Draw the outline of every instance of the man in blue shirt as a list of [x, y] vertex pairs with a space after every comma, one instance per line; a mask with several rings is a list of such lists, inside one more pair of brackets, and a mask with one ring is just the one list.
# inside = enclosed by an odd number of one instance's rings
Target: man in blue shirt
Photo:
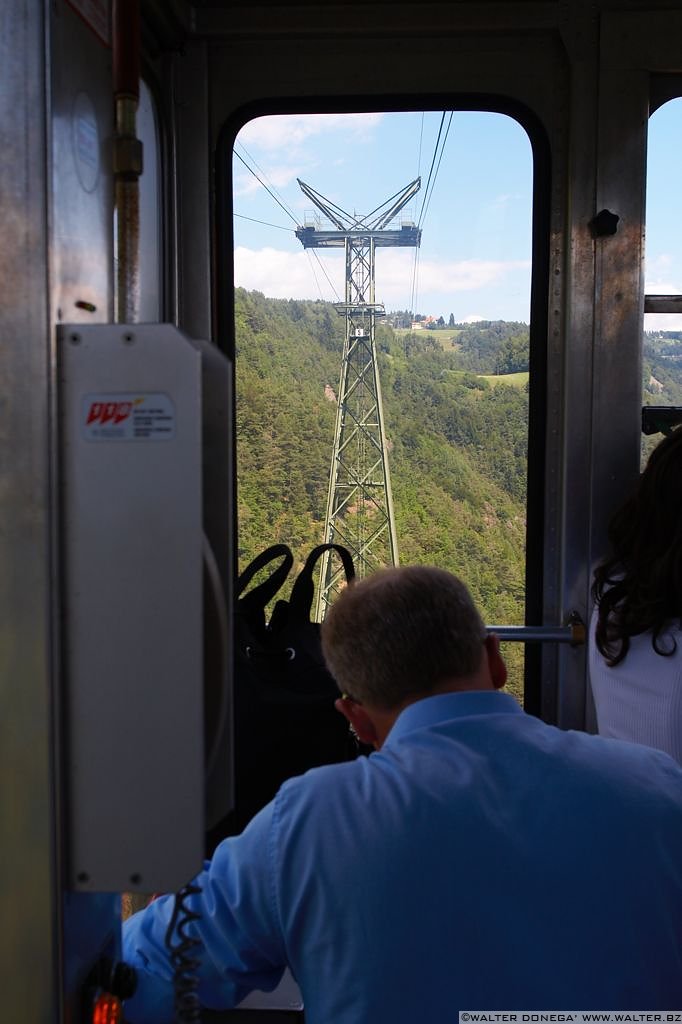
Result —
[[[287, 964], [302, 989], [307, 1024], [456, 1024], [458, 1010], [670, 1009], [682, 1007], [682, 769], [666, 755], [626, 743], [556, 729], [524, 713], [512, 697], [499, 692], [507, 677], [496, 637], [488, 635], [464, 585], [449, 573], [431, 567], [390, 569], [347, 587], [329, 611], [322, 632], [325, 658], [344, 695], [336, 704], [363, 741], [377, 748], [369, 758], [315, 769], [287, 783], [240, 836], [225, 840], [196, 882], [202, 891], [189, 901], [199, 918], [192, 927], [199, 945], [198, 991], [202, 1004], [213, 1009], [235, 1006], [253, 989], [273, 989]], [[125, 1009], [130, 1024], [164, 1024], [173, 1020], [172, 972], [164, 942], [173, 900], [165, 897], [125, 923], [124, 954], [139, 969], [139, 989]]]

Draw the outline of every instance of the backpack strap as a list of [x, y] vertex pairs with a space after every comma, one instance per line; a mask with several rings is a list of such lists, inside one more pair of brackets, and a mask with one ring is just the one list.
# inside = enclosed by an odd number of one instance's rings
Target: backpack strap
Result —
[[336, 552], [341, 559], [348, 584], [356, 577], [351, 553], [344, 547], [333, 543], [327, 543], [315, 547], [308, 556], [304, 566], [294, 583], [291, 593], [289, 604], [291, 616], [299, 621], [310, 619], [314, 594], [313, 574], [318, 560], [326, 551]]
[[[264, 608], [280, 589], [286, 579], [293, 564], [293, 555], [288, 546], [283, 544], [277, 544], [271, 546], [256, 556], [238, 577], [236, 588], [236, 595], [239, 599], [239, 605], [245, 610], [249, 611]], [[279, 557], [283, 560], [276, 569], [272, 571], [268, 578], [242, 597], [243, 592], [257, 573]]]

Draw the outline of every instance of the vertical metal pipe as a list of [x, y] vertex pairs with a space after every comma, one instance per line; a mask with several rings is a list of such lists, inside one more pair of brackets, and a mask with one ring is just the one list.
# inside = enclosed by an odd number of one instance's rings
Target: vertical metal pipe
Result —
[[139, 265], [139, 177], [142, 172], [142, 145], [136, 134], [136, 117], [139, 99], [140, 39], [140, 19], [139, 0], [114, 0], [112, 16], [113, 28], [113, 57], [115, 112], [114, 168], [114, 194], [116, 225], [116, 291], [115, 308], [117, 322], [134, 322], [138, 319], [140, 295]]
[[[140, 56], [140, 17], [139, 0], [113, 0], [112, 23], [113, 83], [115, 108], [115, 131], [113, 155], [115, 229], [115, 320], [120, 323], [136, 323], [139, 317], [140, 292], [139, 213], [139, 177], [143, 169], [141, 141], [136, 138], [136, 118], [139, 100]], [[124, 918], [147, 904], [144, 894], [124, 893], [122, 900]]]

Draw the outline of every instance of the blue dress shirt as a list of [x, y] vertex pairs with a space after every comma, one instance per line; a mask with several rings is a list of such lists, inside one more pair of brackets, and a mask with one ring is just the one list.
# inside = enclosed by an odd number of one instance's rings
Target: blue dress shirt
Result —
[[[251, 989], [273, 989], [288, 963], [303, 992], [306, 1024], [456, 1024], [458, 1010], [668, 1009], [682, 1007], [682, 770], [667, 755], [623, 742], [558, 730], [524, 713], [509, 694], [479, 691], [438, 695], [412, 704], [400, 714], [381, 751], [350, 763], [319, 768], [288, 782], [240, 836], [224, 841], [197, 881], [203, 892], [190, 903], [201, 916], [194, 928], [202, 949], [199, 992], [203, 1005], [214, 1008], [234, 1007]], [[170, 897], [156, 901], [124, 925], [124, 956], [140, 973], [139, 991], [125, 1006], [130, 1024], [164, 1024], [173, 1020], [171, 972], [163, 939], [173, 903]]]

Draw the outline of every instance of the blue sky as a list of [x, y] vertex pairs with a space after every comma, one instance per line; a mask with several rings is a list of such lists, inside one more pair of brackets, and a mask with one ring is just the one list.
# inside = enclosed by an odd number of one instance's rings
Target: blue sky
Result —
[[[417, 254], [413, 248], [378, 250], [376, 265], [376, 297], [388, 310], [411, 308], [420, 313], [457, 320], [496, 319], [529, 321], [532, 189], [532, 154], [524, 128], [507, 116], [482, 112], [454, 112], [438, 167], [434, 166], [428, 196], [426, 187], [442, 120], [442, 112], [424, 112], [274, 116], [255, 119], [242, 129], [235, 144], [234, 177], [235, 284], [275, 297], [340, 300], [344, 285], [343, 255], [339, 250], [303, 250], [293, 231], [315, 207], [297, 185], [297, 177], [345, 210], [366, 215], [420, 174], [423, 188], [399, 217], [422, 222], [422, 244]], [[675, 158], [682, 135], [682, 101], [676, 101], [655, 114], [650, 127], [647, 245], [647, 291], [682, 293], [682, 244], [678, 241], [682, 210]], [[682, 329], [682, 317], [647, 317], [647, 328]], [[243, 164], [244, 159], [276, 196], [270, 195]], [[446, 116], [441, 135], [441, 144], [450, 118]]]
[[[682, 191], [680, 187], [680, 158], [682, 154], [682, 99], [676, 99], [665, 104], [650, 117], [648, 144], [646, 251], [646, 292], [654, 294], [682, 294]], [[673, 314], [647, 315], [645, 319], [645, 329], [682, 330], [682, 316]]]

